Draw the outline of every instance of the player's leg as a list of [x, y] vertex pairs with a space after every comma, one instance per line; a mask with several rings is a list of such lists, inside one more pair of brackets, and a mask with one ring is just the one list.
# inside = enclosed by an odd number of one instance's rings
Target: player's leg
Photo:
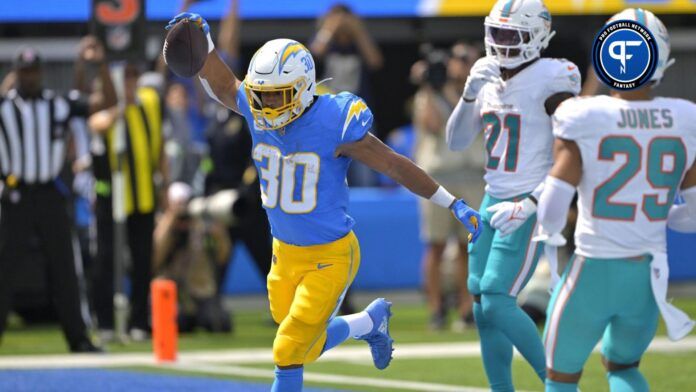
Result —
[[149, 302], [149, 293], [150, 283], [152, 279], [152, 263], [154, 220], [154, 213], [145, 213], [147, 214], [134, 213], [127, 217], [128, 239], [132, 262], [132, 269], [130, 328], [136, 330], [133, 336], [138, 337], [138, 330], [147, 331], [149, 323], [148, 318], [149, 310], [148, 306]]
[[430, 329], [435, 330], [441, 330], [445, 327], [447, 311], [443, 302], [443, 296], [441, 284], [441, 270], [442, 258], [446, 244], [443, 242], [427, 242], [423, 261], [424, 287], [430, 314]]
[[[351, 232], [348, 247], [349, 252], [348, 259], [351, 267], [348, 272], [348, 280], [346, 281], [344, 290], [339, 297], [333, 311], [329, 316], [329, 321], [326, 329], [324, 343], [320, 346], [314, 347], [310, 356], [311, 362], [325, 352], [339, 345], [352, 336], [361, 335], [368, 332], [372, 329], [372, 321], [368, 313], [364, 311], [357, 313], [339, 317], [336, 317], [347, 292], [360, 264], [360, 251], [359, 244], [356, 237]], [[346, 278], [338, 276], [333, 279], [339, 281]]]
[[600, 261], [581, 258], [575, 258], [568, 264], [560, 282], [553, 293], [548, 307], [544, 338], [547, 371], [546, 390], [550, 392], [575, 392], [583, 369], [584, 364], [602, 335], [611, 315], [611, 310], [607, 308], [609, 280], [606, 276], [606, 265]]
[[[346, 238], [336, 242], [340, 245], [335, 245], [325, 253], [330, 257], [319, 263], [326, 266], [321, 271], [311, 272], [305, 277], [298, 291], [298, 295], [302, 292], [301, 287], [310, 275], [314, 277], [321, 275], [328, 277], [342, 291], [334, 291], [325, 296], [335, 305], [326, 316], [329, 322], [321, 325], [325, 330], [308, 351], [304, 363], [309, 363], [315, 360], [324, 352], [342, 343], [350, 337], [367, 341], [371, 349], [374, 365], [379, 369], [383, 369], [390, 365], [393, 341], [389, 334], [389, 319], [391, 315], [391, 303], [381, 298], [376, 299], [361, 312], [339, 317], [335, 317], [346, 292], [356, 275], [360, 262], [360, 253], [358, 241], [351, 232]], [[290, 315], [294, 314], [294, 304], [304, 302], [296, 298]], [[317, 300], [309, 297], [306, 302]], [[319, 307], [311, 306], [313, 312]]]
[[480, 283], [486, 269], [488, 259], [495, 232], [490, 226], [490, 218], [492, 214], [485, 209], [498, 201], [486, 194], [481, 204], [482, 232], [476, 243], [469, 245], [469, 263], [467, 284], [469, 291], [474, 298], [473, 313], [479, 336], [483, 362], [487, 377], [492, 390], [497, 391], [513, 390], [512, 381], [511, 365], [513, 353], [512, 342], [484, 315], [481, 303], [481, 288]]
[[658, 323], [658, 309], [652, 293], [650, 278], [650, 257], [644, 257], [639, 260], [614, 260], [608, 261], [614, 289], [612, 297], [618, 299], [615, 310], [616, 314], [612, 319], [604, 334], [602, 348], [603, 362], [608, 371], [607, 375], [611, 392], [620, 392], [629, 391], [640, 392], [649, 390], [648, 384], [638, 367], [641, 358], [654, 336]]
[[[285, 269], [288, 263], [289, 273], [283, 274], [298, 282], [288, 312], [280, 324], [273, 346], [274, 361], [276, 365], [276, 376], [272, 391], [285, 392], [301, 391], [303, 368], [304, 364], [313, 362], [321, 353], [327, 338], [326, 325], [337, 310], [343, 295], [352, 281], [359, 266], [359, 249], [352, 233], [347, 236], [331, 244], [309, 247], [297, 247], [281, 243], [275, 251], [276, 261], [269, 275], [269, 285], [275, 270]], [[275, 241], [274, 246], [279, 242]]]
[[64, 334], [69, 344], [71, 351], [80, 351], [90, 346], [87, 327], [91, 323], [88, 305], [83, 290], [82, 260], [76, 258], [77, 241], [72, 232], [70, 218], [63, 207], [64, 200], [60, 193], [56, 192], [36, 197], [37, 205], [36, 209], [42, 220], [36, 225], [38, 237], [47, 264], [47, 274], [51, 277], [49, 281], [49, 292], [55, 305]]
[[[280, 245], [278, 241], [274, 239], [273, 244], [273, 252], [271, 269], [267, 277], [267, 288], [271, 314], [274, 321], [281, 325], [289, 313], [295, 293], [297, 283], [293, 276], [292, 264], [293, 260], [288, 257], [283, 257], [280, 251]], [[282, 368], [277, 366], [275, 370], [276, 378], [272, 388], [273, 391], [300, 391], [302, 387], [302, 375], [303, 373], [301, 364], [291, 364]]]
[[[454, 225], [453, 231], [457, 236], [459, 243], [456, 270], [456, 280], [458, 285], [459, 303], [458, 311], [459, 319], [453, 326], [453, 330], [460, 330], [465, 328], [473, 322], [473, 297], [467, 286], [469, 271], [468, 230], [450, 214], [451, 220]], [[483, 180], [483, 173], [468, 173], [468, 180], [463, 183], [458, 181], [451, 184], [447, 183], [446, 188], [459, 195], [471, 206], [479, 209], [484, 195], [485, 182]]]
[[512, 343], [533, 368], [539, 377], [544, 381], [545, 375], [545, 362], [543, 345], [536, 326], [530, 317], [517, 305], [516, 298], [519, 292], [526, 284], [534, 272], [541, 250], [541, 245], [531, 241], [536, 225], [536, 216], [532, 215], [525, 223], [512, 233], [506, 236], [502, 236], [497, 231], [493, 238], [487, 266], [481, 281], [481, 303], [484, 316], [493, 326], [501, 331]]
[[443, 255], [450, 229], [450, 221], [453, 217], [450, 211], [440, 207], [427, 200], [421, 200], [419, 204], [421, 219], [421, 231], [420, 236], [422, 241], [427, 244], [423, 257], [424, 289], [430, 313], [430, 328], [434, 330], [440, 330], [445, 327], [446, 317], [446, 312], [442, 299], [443, 295], [441, 285], [441, 274], [440, 269]]
[[[323, 341], [323, 345], [317, 344], [313, 347], [305, 359], [305, 363], [311, 362], [324, 352], [342, 343], [350, 337], [367, 341], [370, 346], [374, 363], [377, 368], [382, 369], [386, 368], [391, 361], [392, 345], [393, 341], [389, 334], [388, 327], [391, 314], [391, 303], [382, 298], [376, 299], [362, 311], [357, 313], [339, 317], [335, 317], [347, 290], [354, 278], [360, 263], [360, 251], [357, 239], [352, 232], [347, 238], [349, 243], [340, 247], [348, 250], [347, 259], [352, 267], [347, 272], [348, 279], [342, 292], [338, 298], [337, 303], [329, 316], [329, 320], [324, 337], [319, 338], [319, 342]], [[340, 269], [327, 272], [334, 273], [332, 280], [336, 282], [342, 282], [345, 278]], [[341, 251], [334, 255], [334, 259], [341, 261]]]
[[458, 298], [459, 302], [458, 309], [459, 320], [453, 325], [454, 330], [466, 328], [467, 323], [470, 323], [473, 310], [473, 299], [467, 288], [466, 282], [468, 274], [468, 245], [466, 237], [460, 237], [458, 245], [458, 253], [455, 267], [456, 279], [458, 286]]

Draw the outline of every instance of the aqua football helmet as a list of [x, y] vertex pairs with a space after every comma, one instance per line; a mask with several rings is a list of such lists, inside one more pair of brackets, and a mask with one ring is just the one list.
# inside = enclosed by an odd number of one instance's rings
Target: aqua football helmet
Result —
[[[299, 42], [288, 39], [276, 39], [267, 42], [256, 52], [251, 61], [244, 82], [244, 86], [250, 108], [256, 128], [263, 130], [275, 130], [287, 125], [299, 117], [313, 101], [316, 90], [316, 82], [314, 61], [311, 54], [307, 48]], [[282, 96], [282, 102], [272, 107], [264, 103], [263, 95], [268, 93]]]

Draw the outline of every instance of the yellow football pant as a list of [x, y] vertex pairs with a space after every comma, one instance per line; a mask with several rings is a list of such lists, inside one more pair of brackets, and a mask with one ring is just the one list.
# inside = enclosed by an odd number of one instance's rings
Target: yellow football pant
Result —
[[321, 353], [326, 340], [326, 328], [329, 321], [335, 316], [346, 292], [353, 280], [360, 265], [360, 252], [358, 240], [352, 231], [344, 237], [331, 243], [312, 246], [295, 246], [273, 239], [273, 264], [267, 279], [267, 284], [271, 313], [274, 320], [280, 325], [273, 344], [274, 361], [277, 366], [284, 366], [306, 364], [315, 361]]

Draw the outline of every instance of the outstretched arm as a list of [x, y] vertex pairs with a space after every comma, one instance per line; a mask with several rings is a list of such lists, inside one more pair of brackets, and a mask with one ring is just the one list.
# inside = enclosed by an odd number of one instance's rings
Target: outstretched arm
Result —
[[445, 208], [452, 209], [456, 216], [467, 228], [473, 235], [472, 241], [476, 240], [480, 231], [479, 225], [480, 217], [476, 211], [468, 207], [462, 200], [458, 200], [442, 187], [418, 166], [407, 158], [395, 152], [370, 133], [368, 133], [365, 137], [356, 142], [340, 145], [336, 151], [336, 155], [349, 157], [363, 163], [369, 167], [388, 176], [414, 193], [435, 203]]
[[356, 142], [340, 145], [335, 154], [349, 157], [363, 163], [372, 169], [384, 174], [388, 176], [414, 193], [427, 199], [435, 193], [439, 186], [432, 178], [419, 167], [407, 158], [397, 153], [369, 132], [364, 138]]

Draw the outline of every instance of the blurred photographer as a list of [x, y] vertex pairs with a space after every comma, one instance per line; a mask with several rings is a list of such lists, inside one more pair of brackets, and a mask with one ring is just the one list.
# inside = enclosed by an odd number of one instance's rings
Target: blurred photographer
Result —
[[177, 182], [170, 185], [167, 196], [168, 204], [155, 229], [154, 238], [154, 261], [153, 268], [156, 276], [165, 277], [173, 280], [177, 283], [179, 308], [178, 322], [180, 332], [191, 332], [197, 327], [201, 327], [210, 332], [228, 332], [232, 330], [231, 315], [223, 309], [216, 279], [216, 270], [229, 261], [231, 246], [227, 232], [227, 225], [234, 223], [232, 208], [237, 198], [235, 191], [223, 191], [206, 198], [201, 197], [192, 199], [192, 191], [190, 186], [184, 183]]
[[[483, 153], [449, 152], [445, 139], [445, 126], [448, 118], [460, 97], [471, 66], [479, 56], [479, 51], [473, 46], [457, 42], [450, 52], [433, 49], [429, 44], [422, 49], [425, 58], [412, 66], [411, 81], [419, 86], [414, 99], [413, 119], [416, 132], [416, 162], [437, 181], [463, 198], [472, 205], [479, 204], [483, 193]], [[434, 208], [427, 203], [421, 203], [421, 239], [427, 245], [423, 260], [424, 278], [424, 287], [431, 316], [430, 329], [441, 330], [445, 328], [447, 319], [447, 308], [444, 299], [441, 271], [443, 256], [448, 240], [456, 239], [458, 246], [454, 269], [455, 283], [457, 287], [458, 316], [451, 328], [460, 330], [470, 323], [471, 299], [466, 288], [467, 260], [467, 233], [447, 210]], [[467, 151], [483, 151], [473, 148]]]

